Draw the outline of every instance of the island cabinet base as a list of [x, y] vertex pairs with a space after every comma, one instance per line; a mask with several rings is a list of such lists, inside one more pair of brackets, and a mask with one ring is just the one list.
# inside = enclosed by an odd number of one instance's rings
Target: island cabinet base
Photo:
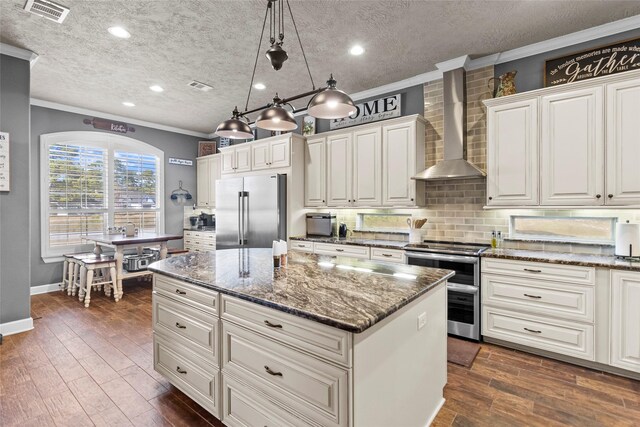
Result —
[[[299, 426], [346, 427], [423, 427], [429, 425], [444, 402], [443, 389], [446, 383], [446, 281], [440, 284], [404, 307], [360, 333], [353, 333], [201, 287], [194, 294], [191, 285], [181, 286], [181, 281], [156, 274], [154, 278], [154, 369], [229, 427]], [[200, 304], [204, 293], [211, 293], [209, 300], [219, 302], [205, 308]]]

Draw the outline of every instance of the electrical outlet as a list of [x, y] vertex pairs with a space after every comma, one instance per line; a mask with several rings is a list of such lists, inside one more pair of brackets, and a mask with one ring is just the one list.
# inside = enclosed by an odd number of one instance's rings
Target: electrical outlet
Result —
[[418, 317], [418, 330], [422, 329], [426, 324], [427, 320], [426, 312], [422, 312]]

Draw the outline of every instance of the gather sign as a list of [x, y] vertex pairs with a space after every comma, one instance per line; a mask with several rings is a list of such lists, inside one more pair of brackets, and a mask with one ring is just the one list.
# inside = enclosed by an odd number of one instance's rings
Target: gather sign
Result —
[[544, 87], [554, 86], [627, 71], [640, 69], [640, 38], [625, 41], [545, 61]]

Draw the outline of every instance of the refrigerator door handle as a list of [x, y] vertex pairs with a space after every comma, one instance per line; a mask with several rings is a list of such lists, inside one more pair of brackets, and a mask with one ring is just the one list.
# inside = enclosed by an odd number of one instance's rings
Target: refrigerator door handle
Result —
[[243, 245], [248, 245], [247, 236], [249, 229], [249, 192], [245, 191], [243, 194], [243, 226], [242, 231]]
[[242, 218], [244, 209], [243, 202], [243, 192], [238, 192], [238, 244], [241, 245], [243, 244], [243, 236], [244, 234], [242, 228], [243, 221]]

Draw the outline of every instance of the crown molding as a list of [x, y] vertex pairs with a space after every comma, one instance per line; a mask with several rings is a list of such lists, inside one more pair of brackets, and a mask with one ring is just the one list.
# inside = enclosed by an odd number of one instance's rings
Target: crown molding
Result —
[[39, 55], [29, 50], [20, 48], [4, 43], [0, 43], [0, 54], [6, 55], [25, 60], [30, 62], [30, 67], [32, 68], [38, 60]]
[[107, 113], [99, 111], [87, 109], [80, 107], [71, 106], [54, 102], [31, 98], [31, 105], [62, 111], [114, 120], [121, 121], [139, 126], [142, 126], [159, 130], [203, 138], [211, 139], [210, 134], [188, 130], [184, 129], [160, 124]]
[[442, 72], [450, 71], [456, 69], [463, 68], [467, 69], [469, 65], [471, 60], [468, 55], [462, 56], [445, 61], [436, 64], [437, 69]]

